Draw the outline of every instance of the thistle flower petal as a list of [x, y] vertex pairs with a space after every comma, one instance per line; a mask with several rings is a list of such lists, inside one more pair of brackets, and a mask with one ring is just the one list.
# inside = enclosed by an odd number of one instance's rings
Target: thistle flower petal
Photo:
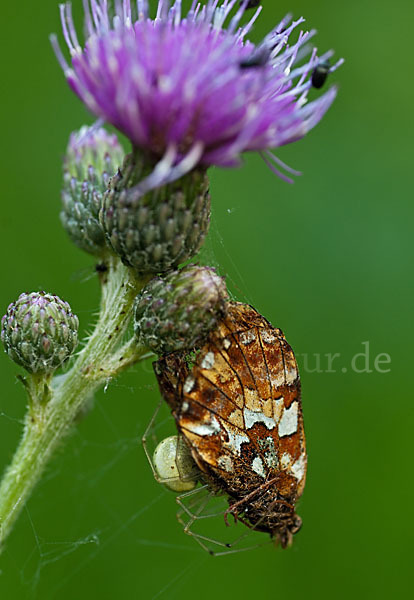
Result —
[[[308, 104], [308, 93], [312, 86], [312, 74], [319, 63], [329, 58], [330, 52], [319, 58], [308, 43], [315, 33], [298, 30], [304, 19], [293, 21], [288, 15], [256, 46], [246, 38], [262, 9], [259, 5], [245, 26], [240, 23], [246, 9], [257, 4], [244, 0], [208, 0], [205, 5], [194, 1], [187, 15], [182, 15], [181, 1], [159, 0], [155, 19], [149, 16], [148, 0], [116, 1], [114, 7], [105, 0], [84, 0], [86, 40], [82, 48], [79, 42], [73, 22], [70, 4], [61, 5], [63, 34], [71, 56], [71, 64], [66, 60], [54, 36], [52, 42], [69, 85], [95, 115], [111, 123], [127, 136], [134, 146], [162, 161], [174, 147], [175, 155], [166, 177], [171, 180], [194, 168], [195, 164], [231, 167], [239, 164], [243, 153], [247, 151], [265, 152], [300, 139], [319, 122], [334, 100], [337, 91], [335, 87]], [[328, 70], [333, 71], [343, 62], [339, 61]]]

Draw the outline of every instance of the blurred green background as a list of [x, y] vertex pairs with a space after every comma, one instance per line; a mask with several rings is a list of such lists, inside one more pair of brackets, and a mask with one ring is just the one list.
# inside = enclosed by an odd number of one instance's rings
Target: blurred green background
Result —
[[[341, 3], [324, 0], [264, 0], [265, 10], [252, 36], [257, 41], [287, 10], [306, 17], [308, 26], [319, 29], [318, 48], [332, 48], [348, 62], [331, 78], [340, 84], [339, 98], [324, 120], [305, 140], [279, 151], [279, 157], [305, 173], [292, 187], [274, 177], [257, 157], [248, 157], [241, 171], [212, 170], [213, 224], [202, 260], [219, 267], [238, 299], [250, 302], [284, 332], [298, 355], [341, 353], [330, 372], [315, 373], [313, 357], [302, 371], [304, 413], [309, 449], [308, 483], [299, 510], [305, 525], [289, 551], [267, 547], [222, 558], [210, 558], [189, 539], [175, 520], [175, 497], [155, 483], [139, 442], [159, 398], [150, 363], [131, 371], [97, 395], [95, 408], [58, 454], [23, 512], [0, 561], [0, 597], [5, 599], [170, 598], [319, 598], [402, 598], [410, 588], [413, 530], [410, 509], [413, 499], [411, 446], [413, 415], [410, 383], [412, 306], [412, 135], [412, 52], [410, 24], [414, 18], [414, 4], [403, 0], [355, 0]], [[83, 330], [90, 328], [98, 302], [98, 287], [93, 275], [93, 260], [71, 245], [59, 223], [61, 160], [70, 131], [93, 120], [67, 86], [48, 43], [49, 32], [60, 32], [57, 0], [22, 1], [2, 5], [1, 194], [0, 236], [2, 257], [1, 311], [23, 291], [46, 289], [68, 300], [80, 318]], [[1, 384], [0, 417], [0, 469], [9, 462], [20, 435], [25, 396], [15, 377], [19, 369], [0, 354]], [[351, 371], [351, 358], [364, 349], [363, 342], [369, 342], [371, 370], [378, 353], [391, 355], [390, 373]], [[81, 0], [74, 0], [74, 13], [80, 18]], [[323, 357], [320, 370], [328, 370]]]

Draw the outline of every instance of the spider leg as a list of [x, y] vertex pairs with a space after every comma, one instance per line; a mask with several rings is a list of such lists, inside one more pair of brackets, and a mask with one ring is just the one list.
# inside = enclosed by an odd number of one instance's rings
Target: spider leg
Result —
[[244, 497], [229, 506], [229, 507], [225, 512], [224, 516], [224, 520], [227, 526], [229, 526], [228, 519], [228, 514], [233, 514], [237, 522], [238, 514], [238, 507], [250, 501], [254, 497], [267, 489], [270, 485], [276, 481], [276, 478], [273, 478], [255, 489]]
[[150, 465], [154, 477], [157, 482], [162, 483], [162, 482], [155, 469], [150, 452], [148, 448], [148, 439], [149, 435], [153, 428], [154, 423], [163, 403], [163, 399], [161, 398], [153, 415], [141, 439], [141, 442], [148, 461]]
[[[239, 520], [247, 525], [249, 530], [230, 542], [224, 542], [199, 533], [193, 530], [197, 523], [204, 519], [223, 516], [225, 510], [207, 514], [202, 514], [212, 497], [216, 495], [214, 492], [210, 492], [205, 496], [200, 499], [198, 499], [189, 506], [184, 503], [186, 499], [195, 497], [199, 491], [208, 490], [208, 486], [204, 486], [178, 496], [176, 500], [180, 508], [177, 514], [177, 520], [182, 525], [184, 532], [195, 540], [203, 550], [214, 556], [223, 556], [257, 548], [267, 544], [271, 543], [271, 539], [263, 544], [257, 544], [244, 548], [235, 548], [238, 544], [251, 534], [254, 527], [242, 519]], [[224, 549], [220, 551], [213, 549], [209, 546], [210, 544]], [[182, 518], [186, 515], [188, 519]]]
[[[229, 549], [221, 552], [217, 552], [211, 553], [215, 556], [223, 556], [232, 554], [236, 554], [242, 552], [254, 550], [272, 543], [271, 539], [266, 542], [243, 548], [234, 548], [232, 547], [239, 543], [240, 538], [234, 542]], [[244, 534], [247, 535], [249, 534]]]
[[[208, 490], [208, 485], [203, 485], [205, 486], [198, 487], [192, 490], [179, 495], [176, 497], [176, 501], [180, 508], [177, 514], [177, 518], [185, 513], [190, 519], [194, 519], [196, 515], [191, 511], [191, 508], [204, 501], [205, 497], [203, 495], [201, 499], [196, 497], [195, 502], [190, 502], [191, 506], [189, 507], [183, 502], [188, 498], [192, 498], [193, 496], [197, 496], [200, 492]], [[210, 494], [206, 497], [209, 498]]]
[[[177, 519], [183, 527], [184, 533], [194, 538], [197, 543], [207, 552], [210, 554], [215, 554], [204, 542], [209, 542], [224, 547], [229, 547], [228, 544], [200, 534], [193, 531], [192, 528], [195, 522], [202, 519], [214, 517], [223, 513], [215, 513], [204, 515], [200, 514], [205, 508], [210, 500], [214, 496], [214, 492], [209, 492], [206, 496], [202, 498], [197, 508], [194, 512], [185, 504], [183, 500], [194, 494], [203, 490], [208, 489], [207, 485], [176, 497], [176, 500], [181, 509], [177, 514]], [[186, 523], [182, 517], [185, 513], [189, 518]]]

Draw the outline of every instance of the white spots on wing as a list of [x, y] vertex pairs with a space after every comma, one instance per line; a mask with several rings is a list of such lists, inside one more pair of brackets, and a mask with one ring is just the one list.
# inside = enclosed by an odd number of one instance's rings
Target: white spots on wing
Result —
[[280, 397], [282, 398], [275, 399], [273, 402], [273, 415], [275, 422], [279, 422], [284, 408], [284, 397]]
[[231, 341], [227, 338], [226, 337], [223, 341], [223, 346], [225, 350], [228, 350], [229, 349], [231, 345]]
[[302, 453], [298, 460], [293, 464], [290, 470], [294, 477], [296, 478], [300, 481], [304, 477], [306, 469], [306, 454]]
[[225, 447], [231, 448], [232, 453], [235, 454], [240, 455], [241, 449], [241, 445], [244, 443], [249, 443], [250, 441], [249, 437], [243, 433], [241, 433], [233, 427], [227, 423], [225, 423], [224, 426], [227, 432], [229, 438], [229, 442], [224, 442]]
[[184, 401], [181, 406], [182, 413], [183, 412], [184, 412], [188, 411], [189, 407], [189, 403], [186, 401]]
[[258, 440], [259, 447], [264, 451], [264, 459], [267, 466], [271, 469], [276, 469], [278, 465], [278, 457], [273, 438], [269, 436], [268, 438]]
[[255, 423], [262, 423], [269, 429], [273, 429], [276, 425], [276, 424], [273, 418], [266, 417], [262, 412], [258, 412], [252, 411], [247, 408], [244, 408], [244, 416], [246, 428], [249, 429], [253, 427]]
[[285, 408], [281, 419], [279, 423], [279, 437], [290, 435], [297, 431], [298, 423], [298, 401], [293, 402], [289, 408]]
[[221, 429], [220, 423], [218, 421], [212, 414], [209, 419], [204, 422], [200, 422], [186, 421], [182, 422], [183, 427], [189, 431], [197, 435], [202, 436], [209, 436], [214, 435], [220, 433]]
[[260, 457], [256, 456], [253, 461], [252, 463], [252, 467], [253, 471], [265, 479], [266, 475], [263, 463]]
[[256, 340], [256, 332], [254, 329], [250, 329], [250, 330], [243, 332], [240, 333], [239, 338], [241, 344], [246, 345], [250, 344], [251, 343]]
[[225, 455], [221, 455], [223, 456], [220, 456], [217, 463], [219, 467], [230, 473], [231, 472], [233, 471], [233, 462], [230, 456]]
[[282, 469], [286, 469], [291, 465], [292, 461], [292, 456], [288, 453], [286, 452], [282, 455], [280, 463], [282, 468]]
[[260, 334], [261, 338], [264, 343], [271, 344], [275, 343], [277, 341], [277, 337], [274, 333], [267, 329], [261, 329]]
[[201, 364], [201, 368], [206, 369], [210, 369], [214, 366], [215, 358], [214, 353], [210, 351], [206, 354], [202, 360]]
[[183, 392], [186, 394], [190, 393], [194, 387], [195, 383], [195, 378], [191, 375], [189, 375], [185, 381], [184, 384], [183, 388]]
[[267, 465], [270, 469], [276, 469], [278, 466], [278, 460], [277, 453], [274, 451], [270, 451], [269, 449], [269, 451], [265, 453], [264, 457]]

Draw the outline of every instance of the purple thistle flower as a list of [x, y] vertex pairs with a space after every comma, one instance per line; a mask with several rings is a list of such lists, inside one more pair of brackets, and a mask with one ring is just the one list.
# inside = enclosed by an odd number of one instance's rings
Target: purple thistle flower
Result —
[[[317, 65], [328, 60], [333, 52], [319, 56], [307, 44], [315, 32], [300, 31], [294, 43], [290, 42], [293, 32], [305, 19], [292, 22], [290, 15], [283, 19], [257, 47], [246, 38], [263, 7], [258, 7], [247, 24], [239, 25], [249, 2], [244, 0], [238, 10], [232, 11], [238, 0], [209, 0], [203, 6], [195, 0], [187, 15], [181, 15], [181, 0], [159, 0], [155, 19], [150, 19], [148, 0], [139, 0], [132, 6], [131, 0], [115, 0], [115, 8], [111, 8], [106, 0], [83, 0], [87, 37], [83, 49], [79, 42], [73, 22], [70, 4], [60, 5], [63, 31], [71, 56], [71, 66], [65, 59], [56, 38], [52, 35], [52, 44], [71, 87], [93, 114], [114, 125], [130, 139], [133, 145], [159, 161], [153, 172], [142, 184], [142, 192], [180, 177], [198, 165], [232, 167], [240, 164], [241, 154], [247, 151], [258, 151], [271, 169], [284, 179], [291, 181], [278, 170], [277, 166], [293, 172], [269, 150], [300, 139], [320, 121], [336, 96], [336, 88], [332, 87], [318, 99], [308, 102], [307, 95], [312, 86], [312, 75]], [[329, 69], [333, 71], [344, 61], [339, 61]]]

